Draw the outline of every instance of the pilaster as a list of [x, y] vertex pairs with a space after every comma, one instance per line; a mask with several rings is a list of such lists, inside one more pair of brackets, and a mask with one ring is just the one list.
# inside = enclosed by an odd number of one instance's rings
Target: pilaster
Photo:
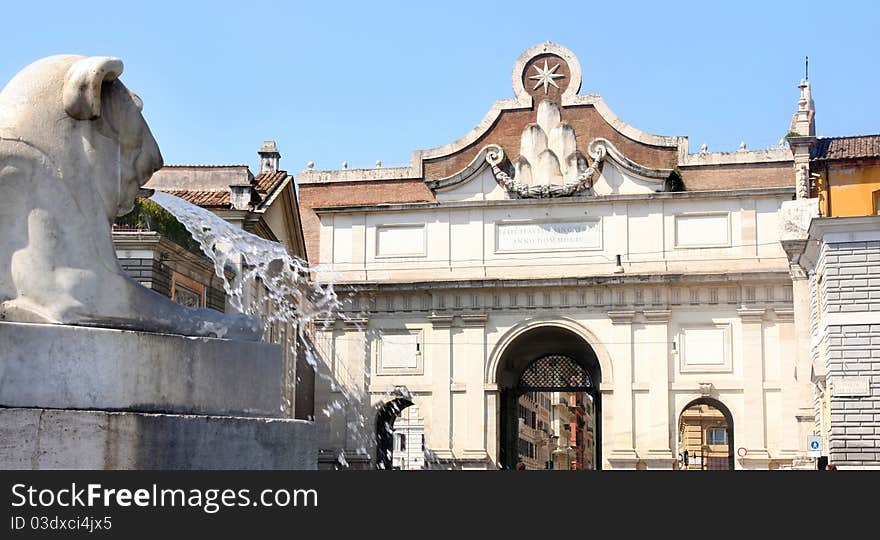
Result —
[[672, 312], [668, 310], [644, 311], [648, 358], [635, 360], [641, 362], [648, 362], [650, 375], [649, 392], [651, 407], [651, 433], [649, 439], [648, 457], [659, 461], [659, 468], [671, 468], [671, 462], [667, 463], [665, 458], [674, 459], [670, 443], [672, 435], [670, 428], [669, 385], [670, 342], [668, 324]]
[[611, 349], [616, 352], [613, 356], [614, 368], [613, 392], [614, 416], [612, 426], [613, 432], [611, 436], [611, 453], [607, 457], [613, 468], [633, 468], [638, 458], [634, 448], [633, 426], [632, 355], [632, 323], [635, 315], [635, 311], [609, 311], [608, 315], [613, 324]]
[[464, 375], [466, 387], [467, 432], [462, 458], [473, 461], [487, 460], [488, 456], [486, 446], [486, 409], [484, 387], [484, 378], [486, 353], [485, 334], [485, 325], [488, 318], [486, 313], [461, 314], [462, 327], [461, 332], [456, 335], [461, 338], [462, 345], [455, 348], [453, 354], [465, 354], [465, 371]]
[[[736, 438], [748, 452], [747, 457], [742, 460], [747, 469], [746, 462], [753, 463], [757, 460], [769, 460], [766, 444], [766, 430], [764, 382], [764, 358], [763, 323], [766, 309], [738, 309], [741, 322], [741, 334], [743, 370], [743, 386], [744, 408], [740, 426], [735, 426], [737, 434]], [[739, 433], [743, 434], [741, 439]]]
[[452, 459], [452, 391], [451, 387], [452, 369], [452, 325], [453, 317], [449, 315], [432, 313], [428, 318], [432, 325], [425, 347], [429, 354], [426, 360], [430, 359], [432, 379], [434, 386], [431, 405], [432, 411], [432, 424], [426, 434], [428, 445], [438, 459], [445, 460]]

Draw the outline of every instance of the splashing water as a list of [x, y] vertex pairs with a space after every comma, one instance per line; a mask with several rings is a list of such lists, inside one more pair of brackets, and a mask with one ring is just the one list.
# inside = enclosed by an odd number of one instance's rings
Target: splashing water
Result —
[[[264, 336], [269, 336], [272, 324], [291, 325], [295, 328], [297, 338], [289, 341], [291, 357], [297, 357], [297, 343], [301, 344], [303, 357], [313, 369], [316, 376], [328, 382], [330, 391], [340, 393], [344, 400], [334, 399], [318, 412], [328, 420], [337, 415], [351, 415], [359, 429], [350, 430], [349, 434], [360, 440], [359, 452], [364, 452], [373, 434], [364, 412], [370, 405], [362, 396], [355, 395], [338, 379], [340, 375], [330, 368], [331, 361], [337, 370], [343, 365], [334, 358], [322, 358], [316, 349], [311, 335], [316, 325], [328, 320], [348, 320], [331, 283], [321, 284], [309, 282], [310, 268], [305, 261], [289, 254], [282, 244], [261, 238], [227, 222], [211, 212], [170, 194], [156, 191], [150, 198], [169, 212], [188, 230], [200, 246], [203, 253], [213, 261], [216, 275], [222, 279], [224, 289], [231, 305], [235, 310], [252, 316], [259, 316], [264, 325]], [[282, 408], [292, 410], [294, 396], [285, 396]], [[294, 362], [288, 362], [288, 372], [285, 376], [292, 386]], [[343, 378], [352, 379], [350, 373], [345, 373]], [[346, 463], [344, 457], [337, 460]]]
[[[290, 322], [302, 327], [320, 318], [330, 318], [338, 311], [339, 303], [331, 285], [312, 285], [308, 280], [309, 267], [304, 261], [289, 254], [282, 244], [261, 238], [227, 222], [213, 213], [167, 193], [157, 191], [150, 198], [175, 216], [199, 244], [204, 254], [213, 261], [216, 274], [222, 278], [225, 291], [234, 310], [250, 315], [261, 315], [266, 329], [272, 322]], [[273, 309], [262, 309], [264, 290]], [[226, 270], [231, 269], [234, 277], [229, 280]]]

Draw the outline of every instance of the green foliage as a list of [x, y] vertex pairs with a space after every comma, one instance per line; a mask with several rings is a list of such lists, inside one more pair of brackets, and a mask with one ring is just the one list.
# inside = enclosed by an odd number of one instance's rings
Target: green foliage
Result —
[[156, 203], [148, 199], [139, 198], [135, 200], [134, 209], [129, 213], [116, 219], [114, 224], [137, 229], [154, 231], [183, 247], [197, 253], [201, 253], [200, 247], [189, 232], [173, 215]]
[[790, 131], [786, 134], [785, 138], [801, 137], [803, 136], [795, 131]]
[[665, 187], [665, 191], [676, 192], [681, 191], [685, 191], [684, 183], [679, 168], [675, 167], [666, 180]]

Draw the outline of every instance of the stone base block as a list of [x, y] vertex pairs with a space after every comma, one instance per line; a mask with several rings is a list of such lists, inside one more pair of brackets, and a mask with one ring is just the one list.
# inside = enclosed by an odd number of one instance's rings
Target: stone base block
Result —
[[280, 347], [269, 343], [200, 338], [122, 330], [56, 325], [0, 322], [0, 406], [69, 409], [90, 409], [171, 413], [267, 417], [281, 417], [281, 392], [282, 370]]
[[0, 410], [0, 469], [255, 469], [317, 469], [317, 455], [313, 423], [302, 420], [213, 416], [176, 415], [84, 410], [65, 410], [9, 408]]

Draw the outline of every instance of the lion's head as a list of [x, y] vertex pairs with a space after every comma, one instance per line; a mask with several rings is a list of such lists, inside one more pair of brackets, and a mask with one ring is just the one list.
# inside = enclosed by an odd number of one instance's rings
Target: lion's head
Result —
[[258, 320], [245, 315], [220, 313], [211, 309], [188, 309], [132, 280], [120, 267], [112, 239], [111, 224], [115, 217], [130, 210], [141, 186], [163, 165], [160, 151], [141, 113], [142, 102], [118, 80], [123, 68], [121, 60], [113, 57], [87, 57], [66, 55], [43, 58], [20, 71], [0, 93], [0, 238], [0, 320], [96, 326], [259, 341], [262, 329]]
[[[109, 220], [131, 210], [139, 189], [163, 163], [159, 148], [142, 115], [142, 101], [118, 79], [123, 70], [122, 60], [112, 57], [87, 57], [71, 55], [59, 55], [45, 58], [31, 64], [12, 79], [0, 94], [0, 136], [22, 140], [48, 156], [67, 182], [80, 183], [69, 187], [76, 190], [92, 190], [97, 197], [96, 204], [105, 211]], [[91, 171], [80, 179], [77, 171]]]

